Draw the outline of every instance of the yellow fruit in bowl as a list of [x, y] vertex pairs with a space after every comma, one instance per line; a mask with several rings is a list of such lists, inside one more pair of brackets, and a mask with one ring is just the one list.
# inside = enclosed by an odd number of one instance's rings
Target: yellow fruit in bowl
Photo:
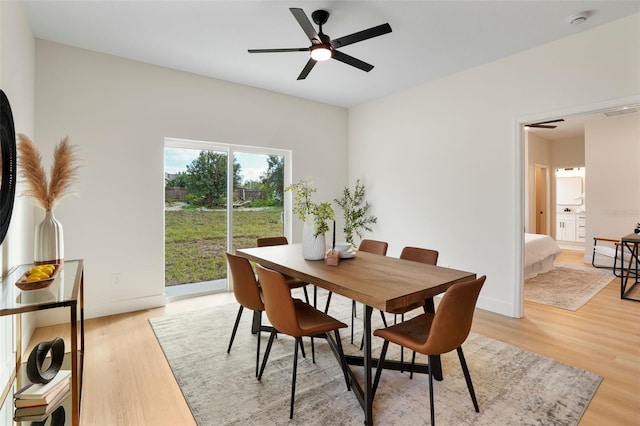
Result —
[[42, 278], [42, 277], [36, 274], [31, 274], [26, 278], [26, 282], [31, 282], [40, 281], [47, 278]]
[[49, 278], [49, 275], [47, 273], [40, 271], [35, 271], [37, 272], [33, 272], [27, 276], [30, 278], [34, 277], [33, 278], [41, 280], [41, 279], [45, 279]]

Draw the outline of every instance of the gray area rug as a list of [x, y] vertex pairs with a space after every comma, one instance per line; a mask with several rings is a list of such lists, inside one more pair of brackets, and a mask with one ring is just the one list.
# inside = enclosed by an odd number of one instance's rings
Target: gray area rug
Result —
[[[245, 310], [231, 353], [225, 353], [238, 306], [233, 304], [186, 313], [149, 319], [151, 325], [196, 421], [200, 425], [363, 425], [363, 412], [354, 394], [347, 389], [338, 363], [324, 340], [316, 339], [316, 364], [311, 363], [309, 338], [304, 340], [308, 358], [299, 360], [294, 419], [289, 421], [289, 406], [294, 340], [282, 334], [276, 340], [261, 382], [254, 375], [257, 336], [250, 333], [251, 312]], [[444, 381], [434, 383], [436, 419], [442, 425], [577, 425], [600, 383], [601, 377], [484, 336], [472, 333], [463, 346], [480, 407], [480, 414], [474, 410], [455, 351], [442, 357]], [[384, 370], [374, 404], [374, 421], [380, 425], [412, 425], [429, 424], [428, 375], [416, 374], [411, 381], [408, 373]], [[330, 314], [350, 325], [350, 301], [334, 294], [331, 304]], [[350, 343], [349, 329], [343, 329], [342, 338], [345, 352], [358, 355], [362, 326], [359, 303], [354, 344]], [[399, 349], [390, 344], [388, 358], [399, 358]], [[373, 312], [374, 327], [382, 326], [378, 311]], [[375, 338], [373, 343], [375, 357], [381, 346], [381, 339]], [[261, 354], [268, 340], [267, 333], [262, 333]], [[417, 362], [426, 362], [426, 357], [418, 355]], [[405, 350], [405, 360], [410, 359], [410, 352]]]
[[567, 310], [576, 311], [585, 304], [612, 281], [615, 277], [610, 270], [602, 270], [574, 265], [556, 264], [552, 270], [525, 281], [524, 292], [524, 299], [535, 302]]

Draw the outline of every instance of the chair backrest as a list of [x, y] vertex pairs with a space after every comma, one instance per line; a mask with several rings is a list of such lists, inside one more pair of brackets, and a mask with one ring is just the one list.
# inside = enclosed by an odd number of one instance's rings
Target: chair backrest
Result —
[[387, 242], [380, 241], [367, 239], [363, 239], [360, 243], [358, 247], [358, 251], [361, 251], [376, 254], [382, 255], [386, 255], [388, 244]]
[[288, 241], [286, 237], [284, 236], [278, 236], [274, 237], [269, 237], [257, 238], [257, 246], [260, 247], [280, 245], [287, 245]]
[[436, 265], [438, 260], [439, 252], [435, 250], [421, 248], [415, 247], [404, 247], [401, 253], [400, 258], [401, 259], [409, 260], [423, 263], [432, 265]]
[[264, 305], [261, 298], [259, 285], [254, 272], [248, 259], [226, 252], [227, 260], [230, 268], [233, 281], [233, 289], [234, 295], [239, 304], [249, 309], [256, 311], [264, 311]]
[[269, 320], [275, 329], [282, 333], [294, 336], [301, 336], [301, 331], [297, 319], [294, 304], [289, 287], [286, 282], [284, 277], [281, 273], [265, 268], [260, 265], [255, 265], [258, 273], [258, 280], [261, 287], [265, 307], [265, 311]]
[[472, 323], [474, 311], [478, 296], [487, 276], [483, 276], [475, 280], [454, 284], [446, 290], [436, 311], [427, 340], [419, 352], [426, 354], [435, 355], [447, 353], [461, 346], [468, 336]]

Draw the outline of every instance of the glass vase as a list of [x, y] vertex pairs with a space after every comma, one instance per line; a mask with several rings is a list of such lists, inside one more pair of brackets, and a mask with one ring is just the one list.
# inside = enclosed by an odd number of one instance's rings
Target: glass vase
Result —
[[53, 263], [62, 264], [64, 257], [64, 250], [63, 229], [61, 223], [56, 220], [52, 210], [47, 210], [43, 221], [36, 227], [34, 243], [34, 264], [51, 264]]

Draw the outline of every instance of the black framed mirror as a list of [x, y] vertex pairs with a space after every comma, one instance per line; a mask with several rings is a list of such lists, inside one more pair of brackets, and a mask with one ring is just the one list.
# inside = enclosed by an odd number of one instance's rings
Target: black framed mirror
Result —
[[15, 198], [17, 168], [15, 131], [12, 113], [9, 101], [4, 91], [0, 90], [0, 154], [1, 152], [0, 172], [0, 245], [4, 240], [9, 227]]

